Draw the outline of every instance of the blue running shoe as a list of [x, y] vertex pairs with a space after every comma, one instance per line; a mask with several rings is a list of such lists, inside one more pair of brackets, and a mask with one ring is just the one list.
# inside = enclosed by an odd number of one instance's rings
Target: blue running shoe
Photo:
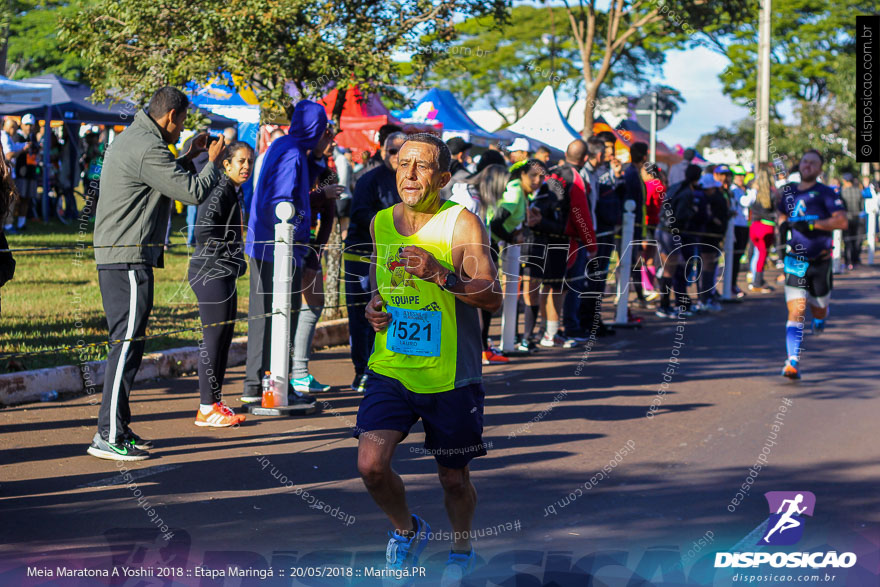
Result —
[[819, 335], [824, 333], [825, 324], [825, 320], [821, 319], [813, 318], [812, 320], [811, 331], [813, 335]]
[[329, 385], [322, 384], [315, 379], [313, 375], [309, 374], [307, 377], [301, 378], [291, 378], [290, 382], [292, 385], [295, 391], [299, 392], [308, 393], [325, 392], [330, 391], [331, 386]]
[[473, 570], [475, 559], [473, 547], [468, 554], [457, 553], [451, 550], [446, 565], [440, 581], [440, 587], [459, 587], [464, 576]]
[[[408, 578], [406, 574], [409, 568], [417, 565], [419, 557], [427, 545], [428, 537], [431, 532], [431, 528], [424, 520], [413, 514], [412, 517], [413, 521], [414, 535], [408, 538], [400, 535], [395, 531], [388, 533], [390, 539], [386, 549], [386, 570], [390, 571], [390, 577], [404, 579]], [[385, 582], [395, 585], [409, 585], [413, 581], [399, 581]]]

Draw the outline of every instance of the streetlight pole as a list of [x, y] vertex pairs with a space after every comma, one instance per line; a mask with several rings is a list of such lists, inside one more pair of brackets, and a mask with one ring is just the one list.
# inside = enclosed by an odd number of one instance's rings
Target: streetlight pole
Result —
[[759, 169], [761, 164], [769, 161], [769, 131], [770, 71], [770, 49], [772, 0], [762, 0], [760, 6], [759, 23], [758, 67], [756, 117], [755, 156], [755, 172]]
[[649, 158], [651, 163], [656, 163], [657, 124], [658, 100], [658, 93], [655, 91], [651, 93], [652, 101], [650, 125], [650, 151]]

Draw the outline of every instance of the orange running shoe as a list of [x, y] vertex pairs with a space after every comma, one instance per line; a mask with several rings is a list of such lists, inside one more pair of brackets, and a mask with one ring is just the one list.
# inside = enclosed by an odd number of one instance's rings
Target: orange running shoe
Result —
[[784, 365], [782, 372], [783, 376], [790, 379], [796, 380], [801, 378], [799, 370], [799, 365], [797, 361], [787, 360]]
[[482, 352], [482, 364], [484, 365], [509, 363], [509, 358], [497, 353], [490, 349]]
[[246, 420], [246, 415], [237, 415], [228, 407], [223, 402], [213, 403], [211, 412], [204, 414], [198, 409], [195, 425], [205, 427], [226, 427], [233, 426]]

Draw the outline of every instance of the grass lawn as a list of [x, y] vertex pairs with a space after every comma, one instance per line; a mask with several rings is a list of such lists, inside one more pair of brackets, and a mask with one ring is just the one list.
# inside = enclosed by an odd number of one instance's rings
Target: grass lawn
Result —
[[[25, 353], [66, 345], [105, 342], [108, 336], [92, 248], [92, 224], [81, 236], [79, 221], [66, 226], [55, 220], [48, 225], [37, 222], [30, 222], [25, 233], [8, 236], [10, 249], [37, 247], [84, 245], [88, 248], [66, 251], [17, 253], [15, 257], [17, 263], [15, 277], [2, 288], [2, 315], [0, 319], [0, 353]], [[191, 252], [185, 244], [185, 215], [173, 215], [171, 236], [172, 248], [165, 253], [165, 269], [154, 269], [155, 281], [154, 305], [147, 331], [147, 335], [199, 326], [196, 299], [186, 279], [188, 264]], [[15, 370], [77, 364], [83, 360], [106, 359], [107, 347], [103, 345], [90, 349], [37, 355], [19, 359]], [[195, 331], [158, 337], [147, 341], [146, 352], [197, 345], [200, 335]], [[238, 318], [247, 317], [249, 282], [246, 274], [238, 282]], [[247, 322], [236, 323], [235, 336], [246, 334]], [[0, 373], [10, 371], [9, 359], [0, 362]]]

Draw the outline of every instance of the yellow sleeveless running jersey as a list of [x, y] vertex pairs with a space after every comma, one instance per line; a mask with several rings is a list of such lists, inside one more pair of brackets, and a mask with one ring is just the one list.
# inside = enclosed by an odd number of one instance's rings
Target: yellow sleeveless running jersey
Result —
[[450, 201], [444, 201], [437, 213], [413, 236], [403, 236], [395, 229], [393, 217], [394, 206], [380, 211], [375, 218], [376, 265], [375, 270], [378, 290], [385, 303], [385, 311], [391, 313], [392, 321], [384, 331], [376, 333], [373, 351], [367, 367], [375, 372], [400, 381], [409, 390], [416, 393], [438, 393], [481, 381], [481, 335], [477, 308], [470, 306], [435, 284], [420, 279], [406, 272], [399, 256], [401, 247], [415, 245], [429, 252], [447, 269], [452, 269], [452, 241], [456, 220], [464, 207]]

